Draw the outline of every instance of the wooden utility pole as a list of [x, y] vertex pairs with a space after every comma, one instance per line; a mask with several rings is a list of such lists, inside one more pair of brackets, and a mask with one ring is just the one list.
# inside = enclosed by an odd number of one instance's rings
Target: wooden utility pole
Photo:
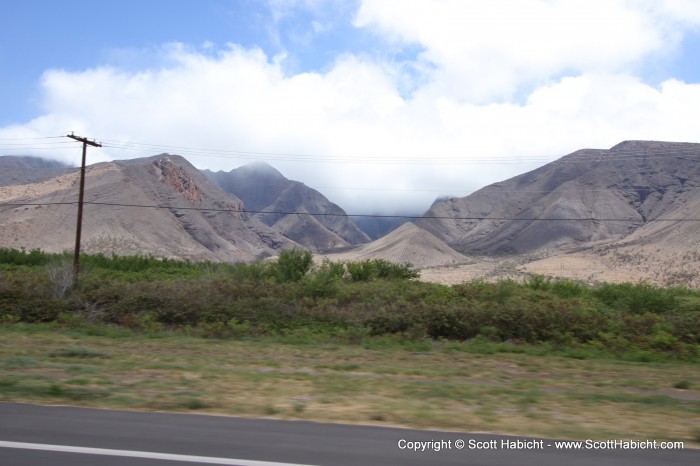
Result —
[[81, 167], [78, 208], [76, 234], [73, 269], [73, 285], [77, 284], [79, 271], [80, 259], [80, 251], [83, 209], [85, 180], [86, 164], [86, 151], [87, 145], [95, 147], [102, 147], [102, 145], [94, 141], [90, 141], [86, 138], [79, 137], [71, 133], [67, 137], [83, 143], [82, 152], [82, 162]]

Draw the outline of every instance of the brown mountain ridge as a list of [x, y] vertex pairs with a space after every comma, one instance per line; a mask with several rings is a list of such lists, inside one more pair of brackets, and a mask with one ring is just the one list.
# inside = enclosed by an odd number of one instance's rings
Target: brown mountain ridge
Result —
[[[547, 249], [568, 249], [594, 242], [619, 240], [632, 236], [647, 236], [653, 232], [659, 240], [664, 230], [667, 234], [681, 227], [681, 221], [691, 216], [698, 217], [700, 213], [695, 207], [700, 199], [700, 144], [641, 141], [626, 141], [608, 150], [580, 150], [535, 170], [483, 188], [468, 196], [436, 202], [416, 223], [462, 253], [481, 255], [496, 255], [525, 253]], [[698, 222], [682, 225], [687, 234], [698, 234]]]

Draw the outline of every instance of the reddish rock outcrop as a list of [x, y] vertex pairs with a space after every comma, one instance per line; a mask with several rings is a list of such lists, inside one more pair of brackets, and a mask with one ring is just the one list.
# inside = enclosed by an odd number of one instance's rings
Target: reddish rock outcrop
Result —
[[197, 185], [185, 168], [176, 165], [167, 157], [163, 157], [153, 162], [161, 181], [184, 196], [187, 200], [196, 205], [200, 205], [204, 197], [204, 193]]

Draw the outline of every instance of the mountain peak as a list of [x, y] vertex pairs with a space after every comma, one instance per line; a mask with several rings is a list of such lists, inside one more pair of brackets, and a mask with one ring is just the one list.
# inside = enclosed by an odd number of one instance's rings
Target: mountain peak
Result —
[[616, 145], [609, 149], [610, 152], [637, 152], [641, 154], [654, 152], [652, 153], [664, 152], [668, 153], [677, 151], [684, 152], [691, 150], [695, 150], [696, 151], [700, 144], [683, 142], [672, 142], [649, 140], [626, 140]]
[[287, 178], [280, 172], [276, 169], [267, 163], [263, 161], [255, 161], [240, 167], [235, 170], [244, 175], [261, 176], [268, 178], [273, 178], [281, 180], [287, 180]]
[[[278, 230], [293, 241], [316, 250], [330, 249], [367, 242], [371, 239], [355, 225], [341, 208], [328, 200], [325, 196], [300, 182], [289, 180], [273, 167], [263, 162], [254, 162], [228, 172], [204, 172], [218, 186], [242, 200], [249, 211], [258, 212], [257, 217], [265, 224]], [[294, 211], [313, 215], [294, 215]], [[312, 214], [324, 214], [316, 216]]]

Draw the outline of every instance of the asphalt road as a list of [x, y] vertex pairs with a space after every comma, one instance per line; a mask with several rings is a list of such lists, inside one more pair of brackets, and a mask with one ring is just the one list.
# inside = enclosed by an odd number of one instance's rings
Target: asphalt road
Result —
[[588, 449], [557, 448], [555, 440], [473, 434], [294, 421], [263, 420], [192, 414], [117, 411], [68, 407], [51, 407], [0, 402], [0, 464], [9, 466], [38, 465], [104, 466], [119, 465], [150, 466], [219, 464], [246, 466], [320, 465], [326, 466], [365, 465], [564, 465], [629, 466], [700, 465], [700, 450], [691, 448], [660, 450], [617, 447], [613, 444], [591, 444]]

